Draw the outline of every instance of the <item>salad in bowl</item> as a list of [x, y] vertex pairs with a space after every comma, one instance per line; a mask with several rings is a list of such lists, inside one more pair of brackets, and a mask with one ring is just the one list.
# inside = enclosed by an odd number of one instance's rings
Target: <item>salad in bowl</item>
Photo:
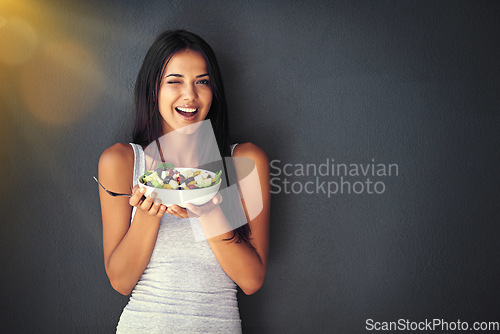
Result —
[[217, 193], [220, 187], [221, 181], [222, 170], [216, 173], [204, 169], [176, 167], [171, 163], [159, 163], [154, 170], [147, 171], [139, 177], [138, 182], [139, 186], [146, 188], [145, 196], [149, 196], [153, 191], [157, 193], [157, 197], [161, 200], [164, 205], [169, 206], [175, 204], [185, 208], [188, 203], [196, 205], [202, 205], [210, 201]]

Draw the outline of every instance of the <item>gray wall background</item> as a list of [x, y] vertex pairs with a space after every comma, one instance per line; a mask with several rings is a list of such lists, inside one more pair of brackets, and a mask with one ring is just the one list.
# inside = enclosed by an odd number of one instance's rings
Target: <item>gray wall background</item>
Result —
[[[500, 321], [499, 254], [499, 110], [499, 2], [490, 1], [255, 1], [151, 1], [50, 1], [33, 3], [27, 12], [45, 13], [56, 29], [40, 28], [39, 49], [51, 39], [76, 42], [84, 46], [94, 63], [68, 62], [68, 71], [89, 71], [100, 80], [75, 93], [86, 109], [63, 109], [71, 120], [61, 124], [46, 122], [32, 113], [20, 78], [27, 63], [13, 66], [1, 62], [0, 165], [1, 176], [1, 326], [4, 332], [112, 333], [127, 299], [111, 289], [104, 270], [98, 189], [91, 176], [97, 175], [97, 162], [102, 151], [116, 142], [130, 142], [133, 119], [132, 90], [144, 54], [158, 33], [168, 28], [185, 28], [201, 35], [213, 46], [222, 67], [230, 110], [232, 137], [235, 142], [250, 141], [265, 149], [270, 159], [293, 164], [324, 163], [327, 158], [343, 163], [394, 163], [399, 165], [399, 175], [377, 179], [386, 185], [384, 194], [293, 194], [277, 193], [272, 196], [270, 260], [265, 285], [253, 296], [238, 295], [245, 333], [365, 333], [365, 319], [381, 321], [440, 319], [448, 321]], [[30, 86], [34, 91], [62, 78], [44, 74], [47, 82], [37, 81]], [[289, 182], [315, 180], [311, 177], [290, 176]], [[337, 177], [327, 176], [322, 181], [339, 181]]]

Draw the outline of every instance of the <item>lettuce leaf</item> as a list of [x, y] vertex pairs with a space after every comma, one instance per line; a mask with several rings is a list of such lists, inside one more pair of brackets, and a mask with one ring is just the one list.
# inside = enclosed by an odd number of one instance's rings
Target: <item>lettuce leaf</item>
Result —
[[175, 168], [175, 165], [173, 163], [169, 163], [163, 162], [162, 163], [158, 163], [156, 166], [156, 170], [157, 169], [159, 168], [164, 170], [173, 169]]
[[215, 176], [215, 182], [212, 184], [214, 185], [218, 184], [220, 181], [221, 176], [222, 172], [222, 170], [220, 170]]

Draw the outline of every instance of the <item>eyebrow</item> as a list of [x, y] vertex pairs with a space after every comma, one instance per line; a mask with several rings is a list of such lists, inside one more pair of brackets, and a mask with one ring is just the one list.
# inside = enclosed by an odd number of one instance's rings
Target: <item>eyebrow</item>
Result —
[[[169, 74], [165, 77], [170, 77], [170, 76], [183, 78], [184, 76], [180, 74]], [[196, 78], [200, 78], [205, 76], [209, 76], [209, 74], [207, 73], [203, 73], [205, 74], [201, 74], [197, 76], [196, 77]]]

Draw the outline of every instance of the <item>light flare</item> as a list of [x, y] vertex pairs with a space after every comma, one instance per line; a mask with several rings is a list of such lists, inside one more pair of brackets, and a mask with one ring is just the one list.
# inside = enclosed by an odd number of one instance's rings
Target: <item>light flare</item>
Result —
[[20, 82], [21, 94], [26, 105], [31, 113], [43, 122], [58, 125], [70, 124], [82, 118], [92, 111], [92, 107], [103, 91], [105, 86], [105, 79], [97, 63], [92, 54], [80, 45], [72, 42], [52, 42], [41, 48], [37, 52], [22, 68]]
[[7, 65], [18, 65], [27, 61], [35, 50], [38, 43], [38, 35], [34, 28], [29, 23], [22, 19], [15, 17], [7, 19], [0, 16], [0, 45], [2, 46], [0, 49], [0, 61]]

